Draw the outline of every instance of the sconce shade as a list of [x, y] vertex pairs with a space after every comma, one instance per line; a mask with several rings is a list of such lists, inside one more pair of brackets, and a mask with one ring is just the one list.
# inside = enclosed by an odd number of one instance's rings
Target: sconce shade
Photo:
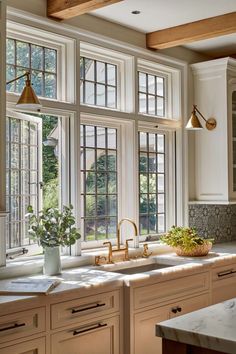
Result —
[[26, 109], [39, 109], [43, 106], [42, 105], [36, 95], [31, 85], [31, 82], [29, 78], [27, 76], [27, 80], [25, 82], [25, 86], [21, 95], [16, 105], [17, 108]]
[[191, 115], [190, 119], [189, 119], [187, 124], [186, 127], [187, 130], [199, 130], [203, 129], [203, 128], [195, 112], [195, 110], [194, 110]]

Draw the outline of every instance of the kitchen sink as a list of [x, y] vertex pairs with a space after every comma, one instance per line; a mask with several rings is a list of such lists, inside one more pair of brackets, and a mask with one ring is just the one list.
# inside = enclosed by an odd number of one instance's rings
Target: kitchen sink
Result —
[[155, 263], [150, 263], [152, 264], [147, 264], [140, 266], [135, 266], [127, 268], [113, 269], [108, 270], [111, 272], [112, 272], [129, 275], [141, 273], [143, 273], [154, 270], [158, 270], [174, 266], [174, 265], [161, 264]]

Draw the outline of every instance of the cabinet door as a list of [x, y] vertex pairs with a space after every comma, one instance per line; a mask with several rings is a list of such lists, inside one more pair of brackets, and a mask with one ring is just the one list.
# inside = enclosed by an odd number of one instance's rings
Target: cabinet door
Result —
[[224, 266], [218, 267], [214, 269], [213, 268], [212, 275], [213, 282], [212, 287], [212, 302], [213, 304], [221, 302], [235, 297], [236, 295], [236, 264], [234, 263], [235, 264], [231, 264]]
[[131, 354], [162, 354], [162, 339], [155, 336], [155, 325], [158, 323], [168, 319], [169, 311], [169, 306], [162, 307], [149, 310], [135, 315], [134, 318], [135, 323], [134, 324], [135, 328], [134, 333], [134, 352]]
[[62, 331], [52, 335], [52, 339], [51, 343], [52, 347], [52, 354], [120, 354], [119, 335], [119, 316], [103, 320], [102, 320], [85, 325]]
[[160, 322], [171, 318], [177, 316], [205, 307], [209, 305], [209, 294], [204, 294], [187, 299], [176, 302], [162, 307], [152, 309], [135, 315], [135, 331], [134, 340], [135, 342], [134, 347], [135, 349], [133, 354], [147, 354], [147, 349], [149, 354], [162, 354], [162, 344], [161, 338], [155, 337], [155, 325]]
[[46, 353], [45, 348], [45, 338], [40, 338], [31, 341], [27, 341], [19, 344], [8, 346], [4, 348], [0, 349], [0, 354], [44, 354]]

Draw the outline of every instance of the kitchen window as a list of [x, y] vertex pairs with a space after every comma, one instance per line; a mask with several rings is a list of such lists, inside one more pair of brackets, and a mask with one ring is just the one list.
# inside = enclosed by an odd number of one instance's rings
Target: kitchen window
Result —
[[153, 115], [161, 117], [165, 117], [165, 81], [164, 77], [159, 76], [139, 71], [138, 74], [138, 87], [139, 113]]
[[117, 108], [117, 66], [112, 64], [84, 57], [80, 57], [80, 78], [81, 82], [80, 89], [80, 99], [81, 103], [103, 107], [115, 109]]
[[162, 233], [166, 231], [166, 155], [166, 149], [165, 134], [161, 133], [139, 132], [139, 208], [139, 225], [140, 235], [153, 235]]
[[[57, 99], [57, 50], [27, 42], [18, 40], [8, 37], [6, 45], [7, 47], [6, 65], [7, 82], [23, 74], [28, 71], [30, 72], [33, 86], [36, 94], [43, 97]], [[6, 86], [8, 92], [22, 93], [25, 83], [25, 78], [22, 78]]]
[[83, 124], [81, 127], [81, 192], [82, 228], [82, 233], [85, 241], [96, 241], [116, 238], [116, 229], [118, 218], [118, 170], [117, 129], [104, 126], [87, 125]]

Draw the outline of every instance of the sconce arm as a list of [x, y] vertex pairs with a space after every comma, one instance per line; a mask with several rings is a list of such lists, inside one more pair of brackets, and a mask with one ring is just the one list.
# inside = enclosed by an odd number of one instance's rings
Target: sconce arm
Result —
[[27, 80], [30, 80], [30, 72], [27, 72], [23, 74], [5, 83], [7, 84], [7, 85], [20, 79], [26, 76], [27, 76]]

